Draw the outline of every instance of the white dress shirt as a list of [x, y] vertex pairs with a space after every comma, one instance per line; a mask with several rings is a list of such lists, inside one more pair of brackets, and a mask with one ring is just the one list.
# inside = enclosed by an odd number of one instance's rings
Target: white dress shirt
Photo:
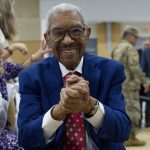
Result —
[[[44, 136], [47, 143], [51, 140], [54, 138], [52, 138], [55, 132], [63, 122], [63, 120], [59, 121], [53, 119], [51, 115], [51, 109], [54, 107], [50, 108], [48, 112], [47, 111], [43, 118], [42, 127], [44, 132]], [[84, 118], [96, 129], [94, 130], [98, 130], [102, 123], [105, 112], [104, 107], [102, 104], [102, 103], [99, 102], [99, 107], [95, 115], [89, 118]], [[59, 64], [62, 74], [62, 78], [71, 71], [77, 71], [82, 74], [83, 59], [85, 58], [82, 57], [80, 62], [78, 66], [77, 66], [75, 70], [70, 70], [66, 69], [64, 65], [59, 62]], [[89, 137], [86, 137], [86, 140], [90, 141]], [[89, 143], [88, 141], [88, 145], [91, 145]], [[87, 136], [87, 134], [85, 135]], [[89, 147], [91, 146], [87, 146]]]

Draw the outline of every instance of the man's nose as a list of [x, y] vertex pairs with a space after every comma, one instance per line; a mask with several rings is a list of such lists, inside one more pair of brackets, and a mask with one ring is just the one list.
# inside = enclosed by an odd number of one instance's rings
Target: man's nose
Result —
[[63, 39], [63, 42], [68, 43], [74, 42], [73, 41], [73, 40], [70, 36], [68, 32], [66, 32]]

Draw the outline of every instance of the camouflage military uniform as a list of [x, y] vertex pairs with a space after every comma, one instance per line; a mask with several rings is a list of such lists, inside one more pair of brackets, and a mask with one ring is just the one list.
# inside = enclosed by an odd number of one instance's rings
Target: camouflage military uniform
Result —
[[141, 83], [146, 83], [147, 81], [139, 65], [139, 56], [137, 52], [133, 46], [127, 41], [123, 39], [116, 49], [113, 50], [112, 54], [112, 58], [116, 60], [121, 62], [124, 66], [125, 67], [126, 81], [124, 82], [123, 89], [124, 94], [126, 101], [126, 109], [129, 116], [131, 120], [132, 124], [132, 130], [136, 129], [139, 125], [140, 113], [139, 92]]

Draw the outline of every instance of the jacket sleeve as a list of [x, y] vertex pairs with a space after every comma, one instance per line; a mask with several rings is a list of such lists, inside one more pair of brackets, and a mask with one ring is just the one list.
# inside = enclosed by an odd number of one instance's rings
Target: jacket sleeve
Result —
[[[104, 97], [105, 99], [103, 103], [105, 111], [104, 119], [103, 122], [102, 126], [99, 130], [97, 135], [94, 136], [97, 137], [98, 137], [100, 141], [105, 141], [118, 142], [122, 142], [128, 139], [129, 133], [130, 133], [131, 123], [129, 118], [126, 113], [125, 108], [125, 102], [124, 97], [122, 91], [122, 85], [125, 79], [125, 77], [124, 70], [122, 65], [118, 65], [112, 76], [109, 78], [107, 82], [109, 82], [107, 96]], [[96, 142], [96, 139], [95, 140]]]
[[40, 88], [38, 91], [36, 86], [38, 85], [34, 85], [33, 82], [26, 71], [26, 69], [22, 71], [19, 76], [19, 90], [21, 95], [20, 108], [19, 106], [18, 123], [19, 135], [18, 137], [20, 146], [24, 147], [27, 150], [32, 150], [36, 149], [36, 150], [44, 148], [46, 146], [45, 141], [43, 135], [42, 125], [43, 115], [41, 108], [40, 93]]

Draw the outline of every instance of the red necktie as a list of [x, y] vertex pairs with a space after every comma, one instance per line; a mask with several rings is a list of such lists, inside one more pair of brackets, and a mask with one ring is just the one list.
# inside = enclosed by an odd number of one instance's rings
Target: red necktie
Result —
[[[79, 112], [75, 113], [67, 114], [65, 119], [64, 122], [64, 132], [61, 143], [61, 149], [64, 150], [85, 150], [86, 145], [85, 144], [85, 136], [84, 123], [83, 114], [82, 112]], [[72, 72], [74, 73], [68, 73], [64, 78], [65, 81], [71, 74], [75, 74], [79, 76], [81, 76], [81, 74], [77, 72]]]

